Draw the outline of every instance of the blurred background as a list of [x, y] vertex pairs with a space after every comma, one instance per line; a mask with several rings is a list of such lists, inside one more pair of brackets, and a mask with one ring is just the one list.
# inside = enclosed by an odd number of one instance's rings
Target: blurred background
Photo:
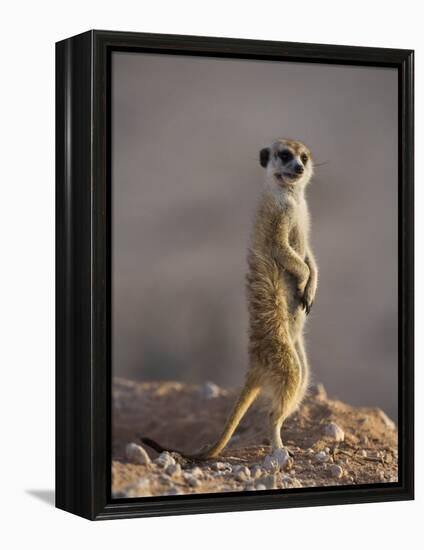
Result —
[[265, 175], [258, 161], [259, 150], [278, 136], [299, 139], [309, 146], [319, 166], [307, 192], [312, 221], [311, 239], [320, 270], [318, 294], [308, 322], [306, 338], [313, 382], [323, 382], [329, 394], [355, 405], [380, 406], [397, 421], [397, 74], [396, 69], [125, 53], [114, 53], [112, 64], [112, 240], [112, 358], [114, 375], [139, 380], [176, 380], [196, 383], [211, 380], [222, 386], [241, 386], [247, 365], [247, 312], [245, 292], [246, 253], [253, 216]]

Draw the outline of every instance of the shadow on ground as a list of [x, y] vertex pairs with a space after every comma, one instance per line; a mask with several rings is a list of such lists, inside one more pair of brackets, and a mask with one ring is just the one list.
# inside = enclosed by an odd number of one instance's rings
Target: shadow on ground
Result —
[[28, 495], [29, 495], [38, 499], [51, 506], [55, 506], [55, 491], [52, 489], [29, 489], [25, 491]]

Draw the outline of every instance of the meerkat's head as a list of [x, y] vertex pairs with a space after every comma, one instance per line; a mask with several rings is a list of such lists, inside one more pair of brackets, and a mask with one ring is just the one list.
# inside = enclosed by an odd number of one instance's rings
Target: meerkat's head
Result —
[[303, 190], [311, 178], [313, 173], [313, 165], [310, 151], [302, 142], [286, 139], [278, 139], [274, 141], [270, 147], [264, 148], [260, 152], [260, 163], [262, 167], [266, 168], [268, 177], [267, 182], [271, 187], [273, 191], [290, 191]]

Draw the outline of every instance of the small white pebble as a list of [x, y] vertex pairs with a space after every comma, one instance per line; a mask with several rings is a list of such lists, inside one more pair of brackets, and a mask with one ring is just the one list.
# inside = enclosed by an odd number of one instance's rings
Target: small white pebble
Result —
[[200, 480], [195, 477], [189, 477], [187, 480], [188, 484], [192, 487], [199, 487], [201, 484]]
[[202, 397], [208, 399], [218, 398], [221, 392], [220, 387], [215, 384], [212, 382], [208, 381], [203, 384], [199, 387], [199, 391]]
[[199, 477], [203, 475], [203, 473], [202, 469], [198, 467], [195, 467], [190, 470], [189, 471], [188, 473], [195, 477]]
[[176, 477], [180, 475], [182, 470], [180, 464], [176, 463], [174, 464], [170, 464], [170, 465], [166, 467], [165, 471], [168, 475], [172, 477]]
[[177, 462], [175, 460], [169, 452], [165, 451], [164, 450], [154, 461], [154, 463], [163, 468], [167, 468], [169, 465], [174, 464]]
[[262, 483], [260, 483], [256, 485], [256, 489], [259, 490], [265, 490], [268, 488]]
[[226, 469], [226, 464], [222, 462], [217, 462], [212, 465], [212, 468], [217, 471], [224, 470]]
[[127, 459], [133, 463], [138, 464], [145, 465], [150, 464], [151, 461], [146, 451], [142, 446], [135, 443], [129, 443], [126, 447], [126, 455]]
[[338, 465], [334, 464], [329, 467], [328, 472], [331, 476], [336, 478], [340, 478], [343, 476], [344, 472], [342, 468]]
[[315, 454], [314, 459], [317, 462], [324, 463], [328, 461], [330, 457], [324, 452], [322, 451]]
[[325, 436], [330, 438], [337, 442], [340, 442], [344, 441], [345, 435], [345, 434], [341, 427], [336, 424], [337, 423], [332, 422], [324, 426], [324, 434]]

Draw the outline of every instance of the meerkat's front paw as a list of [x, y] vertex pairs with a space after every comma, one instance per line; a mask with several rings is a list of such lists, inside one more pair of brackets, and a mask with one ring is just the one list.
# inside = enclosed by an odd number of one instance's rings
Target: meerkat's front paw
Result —
[[301, 307], [304, 309], [307, 315], [309, 314], [313, 305], [314, 301], [314, 294], [310, 286], [306, 286], [305, 290], [303, 294], [300, 298]]
[[310, 312], [313, 304], [313, 300], [309, 302], [304, 296], [301, 301], [302, 308], [304, 309], [307, 315], [309, 315]]

